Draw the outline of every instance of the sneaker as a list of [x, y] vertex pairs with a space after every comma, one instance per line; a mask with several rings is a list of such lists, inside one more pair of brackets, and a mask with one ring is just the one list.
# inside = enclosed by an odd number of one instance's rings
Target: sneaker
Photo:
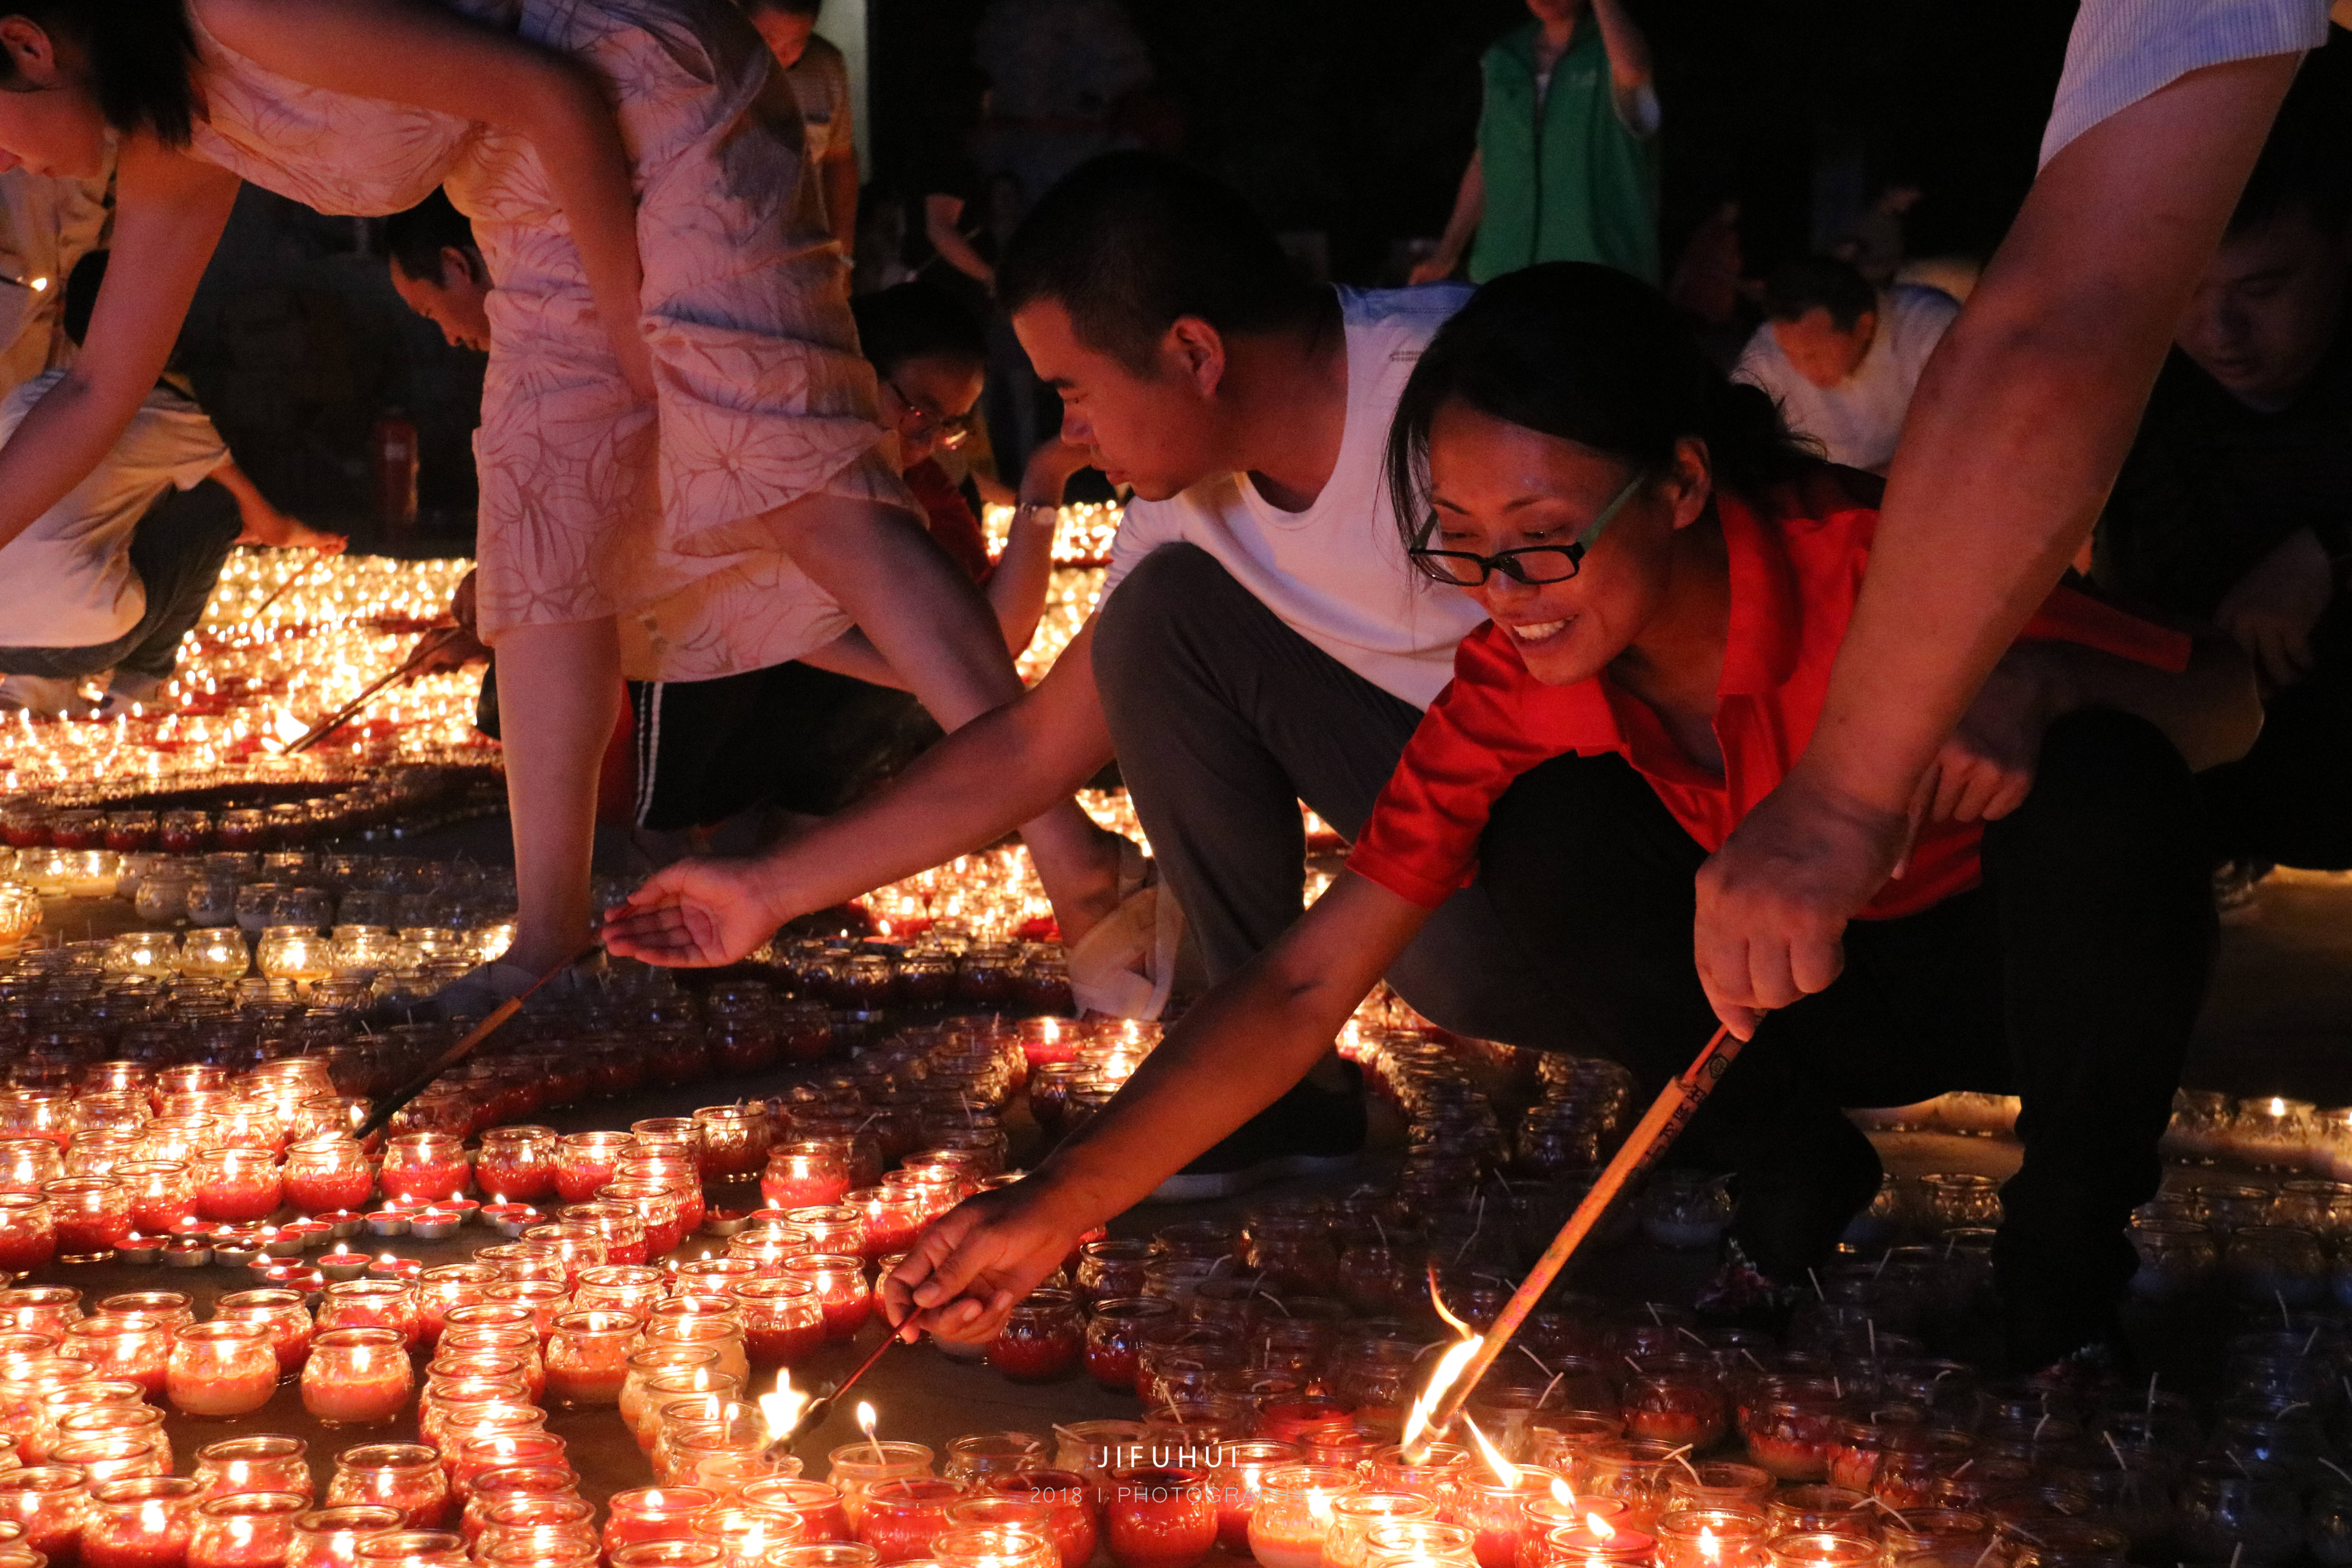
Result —
[[1353, 1063], [1341, 1063], [1350, 1087], [1334, 1091], [1303, 1081], [1155, 1189], [1147, 1201], [1168, 1203], [1203, 1201], [1234, 1196], [1285, 1177], [1343, 1173], [1361, 1158], [1369, 1130], [1360, 1070]]

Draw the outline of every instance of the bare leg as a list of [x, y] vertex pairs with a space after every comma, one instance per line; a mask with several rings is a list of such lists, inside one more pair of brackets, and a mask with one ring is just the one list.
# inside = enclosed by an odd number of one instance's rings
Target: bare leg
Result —
[[1118, 907], [1118, 837], [1097, 826], [1075, 802], [1066, 802], [1023, 826], [1021, 832], [1045, 889], [1054, 907], [1065, 945], [1074, 945]]
[[497, 669], [519, 900], [517, 935], [504, 961], [539, 973], [570, 955], [590, 932], [591, 874], [599, 766], [617, 723], [622, 688], [617, 635], [611, 620], [513, 626], [497, 645]]

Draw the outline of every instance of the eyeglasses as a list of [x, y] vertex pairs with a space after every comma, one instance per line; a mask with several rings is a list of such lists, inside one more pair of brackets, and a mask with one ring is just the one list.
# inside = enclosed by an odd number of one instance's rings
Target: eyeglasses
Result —
[[[1578, 574], [1582, 558], [1605, 528], [1651, 476], [1648, 469], [1638, 470], [1576, 538], [1567, 544], [1520, 547], [1486, 557], [1474, 552], [1430, 549], [1417, 543], [1406, 552], [1417, 569], [1434, 581], [1455, 586], [1473, 587], [1484, 584], [1492, 573], [1499, 571], [1522, 584], [1536, 585], [1570, 580]], [[1433, 513], [1415, 537], [1423, 541], [1432, 537], [1438, 524]]]
[[969, 412], [953, 416], [941, 415], [919, 404], [892, 379], [885, 378], [883, 384], [887, 386], [911, 417], [904, 434], [912, 438], [932, 437], [945, 448], [953, 449], [963, 444], [973, 432], [977, 415]]

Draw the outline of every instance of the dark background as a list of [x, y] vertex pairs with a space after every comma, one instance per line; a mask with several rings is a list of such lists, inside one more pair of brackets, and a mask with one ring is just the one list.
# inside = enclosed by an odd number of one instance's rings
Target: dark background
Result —
[[[1725, 197], [1739, 198], [1748, 272], [1832, 239], [1883, 181], [1900, 177], [1927, 193], [1907, 225], [1914, 254], [1989, 254], [2026, 191], [2074, 7], [2021, 0], [1629, 0], [1655, 52], [1663, 109], [1663, 232], [1669, 265], [1694, 225]], [[1518, 0], [1128, 0], [1158, 79], [1129, 111], [1142, 138], [1201, 163], [1247, 193], [1279, 231], [1320, 235], [1335, 280], [1372, 284], [1402, 281], [1408, 242], [1440, 231], [1472, 142], [1482, 48], [1528, 15]], [[366, 434], [386, 409], [402, 408], [421, 426], [424, 541], [463, 549], [470, 537], [474, 489], [468, 439], [479, 397], [480, 358], [448, 347], [392, 295], [371, 224], [320, 216], [292, 202], [248, 189], [191, 317], [185, 352], [199, 389], [241, 461], [279, 504], [319, 521], [366, 528]], [[985, 0], [871, 0], [871, 196], [920, 195], [924, 172], [961, 145], [978, 118], [984, 84], [971, 61], [971, 37]]]

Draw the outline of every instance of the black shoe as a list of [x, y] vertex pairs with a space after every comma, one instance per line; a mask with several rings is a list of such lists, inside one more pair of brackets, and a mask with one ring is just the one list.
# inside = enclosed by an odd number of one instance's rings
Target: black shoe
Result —
[[1367, 1139], [1368, 1121], [1360, 1070], [1353, 1063], [1340, 1064], [1351, 1085], [1345, 1090], [1326, 1089], [1303, 1081], [1155, 1189], [1147, 1201], [1170, 1203], [1203, 1201], [1236, 1195], [1286, 1176], [1336, 1174], [1352, 1167], [1360, 1157]]

